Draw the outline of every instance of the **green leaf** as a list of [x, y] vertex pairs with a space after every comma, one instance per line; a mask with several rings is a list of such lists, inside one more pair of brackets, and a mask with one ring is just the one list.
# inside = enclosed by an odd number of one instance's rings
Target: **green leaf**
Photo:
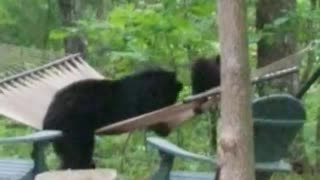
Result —
[[287, 21], [288, 23], [289, 17], [288, 16], [285, 16], [278, 18], [274, 21], [273, 20], [273, 25], [276, 27], [282, 26], [281, 25], [286, 23]]
[[68, 32], [66, 30], [62, 29], [59, 29], [51, 31], [49, 35], [49, 39], [56, 40], [61, 40], [68, 36]]
[[211, 3], [203, 3], [195, 5], [190, 8], [191, 11], [190, 12], [195, 15], [198, 16], [207, 16], [211, 15], [211, 14], [213, 11], [213, 7]]

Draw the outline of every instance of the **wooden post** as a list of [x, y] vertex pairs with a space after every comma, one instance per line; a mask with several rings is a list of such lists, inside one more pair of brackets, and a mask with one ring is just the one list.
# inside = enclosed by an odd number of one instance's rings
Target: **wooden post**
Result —
[[219, 180], [255, 180], [254, 172], [253, 139], [253, 126], [251, 108], [251, 96], [250, 71], [248, 59], [248, 47], [246, 27], [246, 13], [245, 0], [218, 0], [218, 21], [219, 39], [221, 47], [222, 66], [221, 71], [221, 119], [218, 123], [218, 151], [220, 175]]
[[[79, 5], [80, 1], [74, 0], [59, 0], [58, 3], [60, 9], [62, 20], [62, 22], [63, 26], [68, 27], [72, 27], [77, 19], [79, 15], [79, 11], [77, 11], [77, 5]], [[65, 54], [81, 53], [82, 57], [85, 58], [85, 44], [79, 36], [73, 36], [75, 35], [64, 38]]]

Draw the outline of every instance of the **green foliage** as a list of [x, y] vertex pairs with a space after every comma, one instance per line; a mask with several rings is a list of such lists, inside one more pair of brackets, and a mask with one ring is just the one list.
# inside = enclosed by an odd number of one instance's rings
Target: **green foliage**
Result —
[[[49, 30], [59, 27], [59, 21], [58, 17], [57, 4], [50, 0], [45, 1], [43, 0], [14, 1], [8, 0], [2, 0], [0, 3], [0, 41], [2, 42], [27, 46], [33, 46], [37, 47], [44, 48], [49, 44], [48, 40]], [[54, 44], [51, 45], [54, 46]]]
[[319, 101], [320, 103], [320, 96], [319, 98], [320, 89], [319, 85], [315, 85], [310, 91], [307, 95], [305, 99], [305, 106], [307, 110], [307, 114], [308, 118], [307, 117], [307, 122], [304, 126], [303, 136], [304, 138], [304, 146], [306, 151], [306, 155], [309, 161], [312, 165], [315, 165], [320, 151], [320, 146], [318, 142], [317, 141], [317, 123], [319, 122], [320, 114]]
[[[191, 89], [188, 84], [189, 78], [188, 68], [192, 59], [198, 56], [212, 56], [218, 53], [219, 48], [216, 21], [216, 1], [200, 0], [151, 0], [147, 1], [129, 0], [114, 1], [96, 0], [78, 0], [81, 13], [78, 20], [73, 27], [61, 27], [61, 19], [57, 1], [53, 0], [28, 0], [22, 1], [0, 0], [0, 42], [44, 49], [63, 50], [63, 38], [72, 35], [78, 35], [84, 39], [87, 46], [87, 59], [91, 65], [112, 78], [117, 78], [144, 67], [152, 66], [156, 64], [178, 72], [178, 78], [186, 84], [179, 96], [179, 100], [191, 94]], [[298, 45], [303, 46], [311, 40], [320, 38], [319, 30], [320, 14], [319, 8], [311, 9], [310, 1], [302, 0], [297, 1], [296, 11], [283, 16], [268, 25], [261, 31], [257, 31], [255, 27], [255, 8], [256, 0], [246, 1], [248, 8], [248, 24], [250, 65], [255, 68], [257, 43], [262, 37], [267, 37], [272, 43], [274, 34], [278, 32], [296, 32]], [[129, 177], [142, 177], [154, 171], [158, 164], [158, 157], [157, 153], [144, 145], [142, 132], [135, 132], [131, 139], [125, 153], [118, 151], [124, 148], [127, 135], [113, 137], [97, 138], [97, 148], [95, 154], [99, 167], [115, 168]], [[177, 129], [170, 135], [169, 139], [187, 149], [202, 154], [209, 155], [213, 153], [208, 140], [208, 135], [211, 130], [206, 115], [201, 115], [187, 122]], [[319, 96], [320, 89], [319, 85], [315, 85], [307, 95], [304, 101], [307, 111], [308, 118], [303, 130], [303, 141], [299, 142], [307, 152], [300, 156], [306, 156], [312, 166], [316, 163], [320, 149], [316, 136], [317, 132], [316, 126], [320, 117]], [[26, 69], [39, 65], [41, 59], [52, 59], [57, 56], [43, 56], [38, 54], [26, 55], [16, 50], [0, 47], [0, 73], [15, 67]], [[1, 119], [0, 124], [0, 137], [27, 134], [30, 130]], [[30, 145], [20, 146], [7, 145], [0, 147], [0, 155], [15, 157], [29, 157]], [[178, 160], [174, 168], [189, 170], [212, 170], [206, 165], [194, 162]], [[47, 159], [52, 167], [56, 167], [57, 159], [49, 148]], [[296, 175], [289, 176], [280, 174], [273, 177], [273, 179], [313, 179], [300, 177]], [[317, 47], [314, 65], [319, 66], [319, 47]], [[25, 50], [32, 53], [34, 50]], [[98, 13], [98, 9], [103, 11]]]
[[[3, 143], [0, 147], [0, 156], [6, 156], [18, 158], [30, 157], [31, 147], [32, 149], [31, 145], [23, 144], [7, 144], [3, 145]], [[32, 132], [30, 128], [26, 128], [22, 126], [17, 125], [0, 116], [0, 137], [9, 137], [13, 136], [22, 135]]]
[[95, 63], [104, 67], [112, 74], [126, 73], [114, 68], [121, 66], [121, 64], [129, 65], [127, 71], [134, 69], [138, 65], [144, 64], [148, 62], [151, 62], [171, 67], [176, 67], [180, 64], [185, 64], [190, 58], [200, 55], [211, 55], [216, 54], [217, 49], [216, 34], [212, 31], [214, 24], [212, 11], [213, 3], [192, 3], [184, 5], [177, 3], [172, 3], [175, 1], [169, 1], [154, 7], [138, 7], [133, 4], [125, 4], [115, 7], [103, 21], [90, 18], [78, 21], [77, 28], [62, 29], [52, 32], [50, 37], [54, 39], [60, 39], [74, 33], [82, 36], [86, 38], [90, 59]]

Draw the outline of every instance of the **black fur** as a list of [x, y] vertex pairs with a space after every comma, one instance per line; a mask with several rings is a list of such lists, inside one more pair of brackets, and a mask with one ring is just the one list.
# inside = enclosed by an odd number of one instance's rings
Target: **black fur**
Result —
[[[219, 55], [214, 58], [215, 59], [211, 59], [201, 58], [196, 60], [195, 62], [192, 66], [191, 76], [192, 84], [192, 94], [194, 95], [200, 93], [201, 93], [215, 87], [220, 86], [220, 79], [221, 81], [220, 72], [220, 57]], [[219, 166], [216, 172], [215, 180], [219, 180], [220, 178], [220, 173], [221, 169]], [[200, 113], [202, 112], [201, 108], [198, 108], [194, 109], [195, 113]], [[207, 99], [203, 99], [204, 102]]]
[[220, 85], [220, 56], [216, 56], [214, 59], [210, 59], [200, 58], [196, 60], [192, 66], [191, 78], [192, 82], [192, 94], [197, 94], [218, 86]]
[[[63, 137], [54, 143], [54, 149], [62, 161], [61, 169], [81, 169], [92, 168], [92, 155], [94, 147], [94, 132], [97, 128], [129, 118], [167, 106], [175, 102], [178, 94], [182, 87], [181, 83], [177, 81], [175, 73], [159, 69], [157, 70], [151, 70], [131, 75], [115, 81], [105, 80], [97, 80], [93, 79], [80, 81], [72, 84], [64, 88], [57, 93], [50, 105], [44, 120], [44, 129], [57, 129], [63, 131]], [[167, 135], [169, 131], [160, 127], [154, 126], [151, 128], [158, 134], [163, 135]]]
[[[193, 95], [198, 94], [215, 87], [220, 86], [220, 57], [219, 55], [212, 59], [200, 58], [196, 60], [195, 61], [192, 66], [191, 73], [192, 89], [192, 93]], [[202, 112], [201, 108], [195, 108], [194, 111], [197, 115], [198, 114]], [[206, 98], [200, 101], [201, 102], [206, 101]]]

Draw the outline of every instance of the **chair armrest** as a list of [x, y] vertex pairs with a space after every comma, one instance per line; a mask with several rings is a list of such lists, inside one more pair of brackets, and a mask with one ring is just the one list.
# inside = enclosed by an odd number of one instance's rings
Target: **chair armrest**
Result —
[[61, 131], [51, 130], [43, 130], [27, 135], [23, 136], [11, 137], [4, 138], [0, 138], [0, 144], [19, 143], [31, 143], [40, 142], [44, 142], [56, 139], [57, 138], [62, 137], [62, 133]]
[[162, 138], [156, 137], [148, 137], [147, 140], [148, 144], [157, 149], [163, 153], [176, 157], [179, 157], [192, 160], [196, 160], [209, 163], [215, 165], [217, 164], [217, 160], [215, 158], [211, 158], [206, 156], [196, 154], [183, 149], [168, 141]]
[[[164, 139], [157, 137], [148, 137], [147, 140], [148, 144], [157, 149], [163, 153], [176, 157], [179, 157], [192, 160], [196, 160], [213, 164], [213, 165], [217, 165], [217, 159], [213, 157], [213, 158], [196, 154], [183, 149]], [[292, 168], [290, 164], [283, 161], [277, 161], [275, 162], [260, 162], [256, 163], [255, 167], [257, 171], [264, 172], [287, 172], [292, 171]]]
[[262, 172], [288, 172], [292, 171], [292, 167], [291, 164], [288, 163], [283, 161], [278, 161], [276, 162], [262, 162], [256, 163], [256, 170]]

